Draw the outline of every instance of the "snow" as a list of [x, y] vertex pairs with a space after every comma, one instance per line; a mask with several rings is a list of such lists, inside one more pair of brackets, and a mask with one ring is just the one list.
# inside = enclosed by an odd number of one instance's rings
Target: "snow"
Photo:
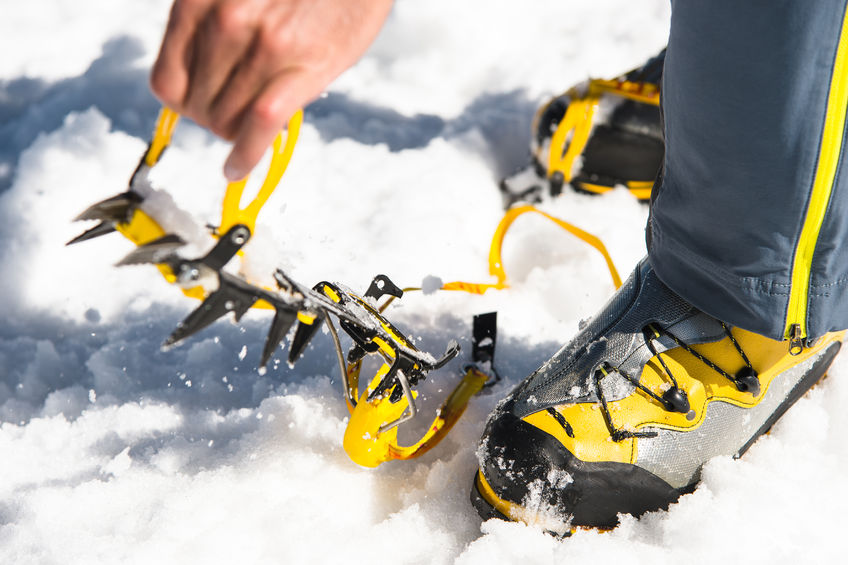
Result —
[[[180, 346], [164, 352], [158, 346], [195, 304], [163, 281], [154, 268], [111, 266], [130, 250], [130, 243], [115, 235], [67, 248], [63, 244], [83, 229], [70, 220], [93, 202], [122, 191], [144, 148], [158, 108], [147, 89], [147, 75], [167, 14], [169, 1], [43, 0], [37, 3], [4, 3], [0, 42], [0, 183], [0, 563], [447, 563], [652, 562], [715, 562], [784, 563], [837, 561], [839, 536], [845, 527], [848, 402], [847, 360], [838, 359], [829, 376], [739, 461], [718, 457], [706, 466], [702, 486], [666, 511], [624, 521], [613, 533], [582, 532], [561, 542], [532, 527], [493, 520], [482, 523], [467, 500], [485, 416], [504, 395], [565, 342], [613, 291], [603, 258], [540, 217], [519, 218], [504, 243], [504, 261], [512, 288], [480, 297], [447, 292], [411, 293], [389, 311], [393, 321], [436, 355], [455, 337], [464, 348], [460, 358], [427, 381], [421, 391], [434, 408], [469, 357], [472, 314], [499, 311], [497, 366], [505, 381], [474, 400], [445, 442], [418, 460], [387, 463], [373, 471], [352, 464], [341, 447], [347, 416], [331, 340], [321, 332], [293, 370], [279, 349], [264, 373], [255, 367], [271, 317], [251, 311], [238, 326], [221, 320]], [[526, 158], [532, 112], [542, 100], [589, 76], [611, 76], [638, 64], [664, 46], [670, 12], [666, 1], [540, 0], [531, 4], [489, 0], [399, 0], [385, 30], [364, 58], [309, 109], [294, 159], [277, 192], [260, 215], [257, 233], [248, 246], [248, 272], [268, 278], [277, 266], [305, 285], [327, 279], [364, 291], [374, 274], [385, 273], [401, 286], [433, 287], [435, 280], [489, 282], [486, 260], [491, 235], [503, 212], [495, 181]], [[217, 221], [227, 145], [185, 122], [152, 179], [202, 223]], [[643, 228], [648, 211], [628, 194], [618, 191], [598, 198], [568, 192], [546, 209], [602, 238], [624, 276], [644, 253]]]

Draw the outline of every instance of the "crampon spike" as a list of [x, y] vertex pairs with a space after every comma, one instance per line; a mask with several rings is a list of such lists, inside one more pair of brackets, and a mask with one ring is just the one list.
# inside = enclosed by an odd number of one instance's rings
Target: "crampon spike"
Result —
[[141, 196], [131, 191], [127, 191], [101, 201], [91, 206], [75, 218], [74, 221], [89, 221], [96, 220], [100, 223], [69, 241], [65, 245], [72, 245], [114, 232], [117, 224], [129, 222], [137, 205], [142, 201]]
[[451, 340], [446, 348], [445, 352], [442, 357], [433, 364], [432, 369], [440, 369], [446, 364], [458, 355], [460, 351], [460, 346], [456, 340]]
[[125, 192], [103, 200], [91, 206], [75, 218], [75, 221], [95, 220], [117, 222], [125, 222], [129, 220], [133, 208], [142, 202], [142, 197], [136, 193], [131, 191]]
[[71, 245], [92, 239], [117, 231], [114, 222], [101, 221], [100, 223], [82, 233], [66, 243], [66, 245]]
[[281, 308], [277, 309], [262, 352], [259, 367], [265, 367], [271, 356], [276, 348], [282, 341], [297, 318], [297, 312], [293, 310], [289, 310]]
[[234, 314], [236, 321], [261, 297], [261, 290], [227, 273], [219, 273], [220, 284], [218, 289], [211, 293], [186, 319], [181, 322], [176, 329], [163, 344], [167, 348], [194, 334], [230, 312]]
[[288, 276], [285, 272], [277, 268], [273, 276], [277, 285], [278, 289], [289, 294], [299, 293], [299, 284]]
[[501, 378], [494, 364], [497, 333], [497, 312], [492, 312], [483, 314], [475, 315], [473, 319], [472, 346], [472, 364], [466, 366], [466, 370], [473, 369], [489, 376], [484, 386], [490, 387], [499, 382]]
[[185, 245], [185, 241], [176, 234], [169, 234], [143, 245], [139, 246], [115, 264], [121, 266], [143, 264], [157, 264], [165, 262], [168, 258], [173, 257], [175, 250]]
[[288, 356], [288, 362], [293, 365], [299, 358], [307, 345], [315, 335], [323, 320], [318, 316], [310, 323], [306, 323], [302, 320], [298, 321], [293, 339], [292, 340]]
[[247, 242], [251, 236], [250, 230], [245, 225], [235, 225], [228, 230], [219, 240], [217, 244], [199, 261], [214, 271], [220, 271]]

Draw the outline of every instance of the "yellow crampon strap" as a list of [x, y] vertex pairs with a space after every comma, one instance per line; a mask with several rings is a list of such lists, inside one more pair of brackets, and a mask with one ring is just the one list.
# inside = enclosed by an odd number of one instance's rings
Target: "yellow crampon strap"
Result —
[[596, 236], [577, 227], [570, 223], [555, 217], [530, 205], [514, 207], [507, 211], [495, 231], [490, 248], [489, 257], [489, 273], [497, 278], [497, 283], [471, 283], [459, 281], [446, 283], [440, 288], [444, 290], [457, 290], [477, 294], [483, 294], [490, 289], [503, 289], [508, 287], [506, 273], [503, 265], [501, 253], [503, 241], [506, 233], [517, 218], [522, 215], [531, 212], [539, 214], [596, 249], [604, 258], [616, 289], [621, 286], [621, 279], [610, 255], [602, 241]]
[[[569, 91], [570, 101], [566, 112], [552, 136], [547, 159], [547, 173], [549, 178], [557, 173], [561, 174], [565, 183], [572, 180], [575, 161], [583, 153], [591, 133], [593, 117], [599, 105], [602, 95], [609, 94], [653, 105], [659, 106], [659, 90], [654, 84], [617, 80], [608, 80], [594, 79], [589, 82], [588, 92], [584, 95], [575, 89]], [[630, 187], [640, 199], [645, 197], [644, 186]], [[591, 186], [586, 190], [593, 191]]]
[[[411, 408], [405, 397], [392, 404], [388, 395], [367, 401], [369, 392], [377, 386], [389, 369], [389, 364], [384, 364], [355, 406], [349, 406], [351, 414], [344, 436], [343, 447], [353, 461], [362, 466], [375, 467], [384, 462], [396, 459], [405, 460], [420, 456], [439, 443], [447, 434], [463, 413], [470, 399], [482, 389], [489, 377], [472, 366], [467, 368], [463, 379], [438, 409], [436, 417], [420, 440], [409, 446], [400, 445], [397, 438], [398, 426], [390, 424], [400, 421]], [[348, 380], [351, 393], [358, 394], [359, 363], [348, 365]], [[417, 397], [417, 392], [411, 391], [412, 397]]]
[[221, 224], [219, 228], [219, 233], [226, 233], [232, 226], [240, 224], [247, 226], [252, 234], [255, 230], [256, 217], [275, 189], [288, 166], [296, 143], [303, 118], [303, 112], [299, 109], [288, 122], [287, 135], [284, 145], [282, 139], [282, 133], [278, 134], [273, 143], [271, 161], [267, 175], [256, 196], [246, 207], [241, 208], [241, 201], [247, 178], [229, 183], [224, 197]]

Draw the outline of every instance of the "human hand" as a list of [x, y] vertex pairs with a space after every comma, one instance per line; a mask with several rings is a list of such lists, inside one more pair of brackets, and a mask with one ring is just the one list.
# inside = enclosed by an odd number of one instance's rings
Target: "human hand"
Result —
[[158, 58], [152, 70], [151, 86], [154, 93], [164, 104], [235, 144], [224, 166], [224, 174], [230, 180], [239, 180], [248, 174], [292, 114], [318, 96], [332, 80], [357, 61], [374, 39], [392, 7], [392, 0], [175, 0]]

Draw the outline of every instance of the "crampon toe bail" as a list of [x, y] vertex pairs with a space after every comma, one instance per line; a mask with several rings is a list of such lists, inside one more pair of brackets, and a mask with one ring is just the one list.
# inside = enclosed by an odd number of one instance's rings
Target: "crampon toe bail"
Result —
[[[401, 372], [384, 364], [360, 400], [351, 410], [351, 416], [345, 433], [343, 445], [345, 450], [354, 462], [365, 467], [375, 467], [384, 462], [396, 459], [410, 459], [424, 454], [443, 439], [463, 413], [471, 397], [481, 391], [491, 377], [474, 367], [467, 367], [461, 381], [437, 410], [437, 415], [421, 438], [411, 445], [401, 446], [397, 438], [399, 426], [415, 417], [417, 411], [415, 407], [416, 391], [410, 389], [406, 379]], [[403, 392], [402, 398], [394, 402], [390, 393], [372, 397], [371, 392], [379, 388], [382, 382], [391, 377], [393, 372]]]

